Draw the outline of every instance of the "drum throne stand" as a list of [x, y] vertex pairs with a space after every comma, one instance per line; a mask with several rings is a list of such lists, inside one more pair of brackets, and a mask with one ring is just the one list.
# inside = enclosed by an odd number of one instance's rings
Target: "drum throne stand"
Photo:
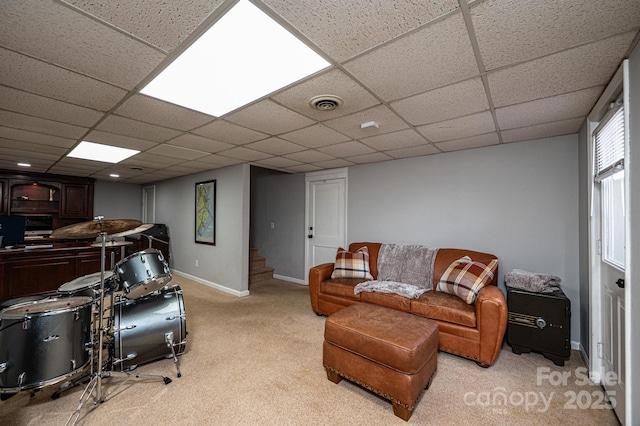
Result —
[[[76, 410], [72, 413], [67, 421], [66, 425], [74, 424], [78, 421], [83, 405], [93, 397], [95, 404], [104, 402], [106, 397], [102, 390], [103, 379], [114, 377], [125, 378], [125, 381], [133, 377], [140, 380], [149, 379], [160, 380], [167, 384], [171, 383], [171, 379], [167, 376], [148, 374], [134, 374], [127, 372], [108, 371], [103, 369], [103, 348], [105, 335], [108, 330], [104, 326], [104, 316], [102, 311], [104, 304], [104, 281], [106, 248], [106, 239], [107, 233], [103, 229], [103, 221], [104, 217], [99, 216], [94, 219], [99, 222], [100, 229], [99, 236], [101, 240], [101, 266], [99, 303], [98, 328], [97, 332], [98, 342], [97, 349], [95, 346], [95, 334], [92, 338], [92, 354], [90, 378], [80, 398], [80, 402]], [[93, 366], [96, 348], [98, 353], [97, 358], [97, 366]], [[176, 356], [172, 346], [172, 351], [176, 360]], [[178, 377], [180, 377], [180, 373], [178, 369]]]

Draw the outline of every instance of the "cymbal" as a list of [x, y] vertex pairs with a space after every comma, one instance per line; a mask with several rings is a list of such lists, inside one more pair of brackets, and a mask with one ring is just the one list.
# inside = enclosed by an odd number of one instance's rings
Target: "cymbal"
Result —
[[153, 227], [155, 225], [153, 224], [143, 224], [133, 229], [115, 234], [112, 235], [115, 237], [122, 237], [139, 233], [143, 232]]
[[[129, 245], [133, 245], [133, 242], [127, 241], [110, 241], [105, 243], [105, 248], [114, 247]], [[101, 242], [98, 242], [91, 244], [91, 247], [102, 247], [102, 243]]]
[[126, 231], [140, 226], [142, 222], [138, 220], [122, 219], [115, 219], [107, 220], [103, 219], [101, 220], [96, 220], [70, 225], [56, 229], [51, 233], [50, 238], [69, 239], [93, 238], [99, 236], [103, 233], [110, 235], [117, 233]]

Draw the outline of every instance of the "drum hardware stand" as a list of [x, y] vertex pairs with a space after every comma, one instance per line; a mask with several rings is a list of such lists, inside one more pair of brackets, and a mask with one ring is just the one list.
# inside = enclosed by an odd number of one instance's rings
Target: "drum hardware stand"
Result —
[[179, 362], [175, 352], [175, 346], [177, 346], [182, 344], [185, 342], [175, 343], [174, 344], [173, 335], [173, 331], [166, 333], [165, 334], [165, 340], [167, 347], [171, 349], [172, 357], [174, 361], [176, 367], [177, 373], [177, 377], [180, 378], [181, 376], [181, 372], [179, 366]]
[[[80, 398], [80, 402], [76, 410], [72, 413], [67, 421], [66, 425], [69, 425], [72, 420], [74, 425], [78, 421], [82, 407], [91, 397], [95, 393], [94, 400], [96, 404], [106, 401], [102, 389], [102, 379], [109, 377], [123, 377], [127, 379], [133, 376], [130, 372], [112, 372], [103, 370], [103, 349], [104, 337], [106, 330], [103, 326], [103, 315], [101, 311], [98, 320], [98, 361], [97, 369], [94, 373], [92, 365], [91, 379], [85, 388]], [[104, 303], [104, 280], [106, 247], [106, 232], [101, 231], [99, 235], [101, 239], [101, 256], [100, 293], [99, 304], [102, 311]], [[165, 376], [159, 375], [144, 375], [136, 374], [134, 377], [138, 379], [147, 378], [160, 379], [166, 384], [171, 383], [171, 379]], [[94, 219], [102, 222], [104, 216], [98, 216]]]

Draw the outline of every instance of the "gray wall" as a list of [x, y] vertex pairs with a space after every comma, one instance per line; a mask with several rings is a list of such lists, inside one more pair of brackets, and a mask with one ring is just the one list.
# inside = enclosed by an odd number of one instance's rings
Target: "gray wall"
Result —
[[[255, 205], [251, 207], [255, 214], [252, 218], [253, 244], [259, 251], [260, 255], [266, 257], [267, 265], [275, 269], [275, 274], [282, 278], [298, 281], [306, 282], [304, 267], [305, 238], [304, 234], [305, 196], [305, 174], [298, 174], [268, 175], [263, 174], [256, 178], [252, 187], [252, 200], [255, 199]], [[275, 229], [270, 229], [273, 221]]]
[[107, 219], [126, 219], [141, 220], [142, 214], [142, 185], [102, 181], [96, 181], [94, 187], [94, 215], [99, 215], [103, 216]]
[[562, 287], [574, 306], [571, 326], [572, 340], [578, 341], [580, 337], [580, 313], [578, 257], [578, 138], [576, 134], [566, 136], [395, 161], [349, 167], [347, 240], [351, 242], [364, 240], [394, 243], [414, 243], [437, 247], [466, 248], [495, 254], [500, 260], [500, 283], [505, 273], [515, 268], [558, 275], [563, 281]]
[[259, 204], [264, 197], [262, 195], [263, 188], [259, 190], [256, 187], [258, 181], [264, 177], [282, 175], [286, 174], [283, 172], [277, 171], [255, 166], [250, 166], [250, 234], [249, 243], [251, 247], [255, 247], [258, 245], [255, 239], [255, 234], [260, 231], [255, 227], [260, 226], [260, 223], [263, 219], [265, 205]]
[[581, 348], [588, 358], [590, 356], [589, 331], [590, 312], [589, 269], [589, 224], [590, 212], [588, 195], [589, 175], [589, 163], [588, 154], [589, 144], [586, 120], [578, 134], [579, 146], [578, 148], [579, 204], [579, 289], [580, 329], [581, 333], [579, 337]]
[[[238, 165], [156, 183], [156, 222], [167, 224], [170, 238], [171, 268], [196, 278], [210, 285], [237, 295], [248, 295], [249, 209], [249, 165]], [[194, 243], [195, 223], [195, 183], [216, 179], [216, 246]], [[194, 266], [197, 259], [199, 266]]]

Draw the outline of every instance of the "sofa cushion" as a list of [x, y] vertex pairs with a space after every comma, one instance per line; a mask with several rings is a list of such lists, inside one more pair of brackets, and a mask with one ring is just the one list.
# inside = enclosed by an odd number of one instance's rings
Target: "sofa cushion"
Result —
[[332, 279], [326, 280], [320, 283], [320, 294], [324, 294], [352, 299], [356, 300], [360, 300], [360, 295], [354, 293], [354, 287], [364, 280], [361, 278], [338, 278], [336, 279]]
[[339, 278], [351, 278], [374, 279], [370, 272], [369, 259], [369, 253], [367, 248], [365, 245], [354, 252], [348, 251], [341, 247], [337, 251], [335, 265], [331, 277], [332, 279]]
[[424, 294], [417, 299], [411, 299], [411, 313], [432, 319], [475, 328], [477, 324], [475, 310], [475, 306], [466, 303], [456, 296], [442, 292], [432, 291]]
[[440, 279], [437, 288], [438, 291], [455, 295], [459, 297], [468, 304], [473, 304], [479, 291], [494, 279], [494, 273], [497, 267], [497, 260], [492, 260], [486, 265], [480, 262], [475, 262], [468, 255], [451, 263]]

